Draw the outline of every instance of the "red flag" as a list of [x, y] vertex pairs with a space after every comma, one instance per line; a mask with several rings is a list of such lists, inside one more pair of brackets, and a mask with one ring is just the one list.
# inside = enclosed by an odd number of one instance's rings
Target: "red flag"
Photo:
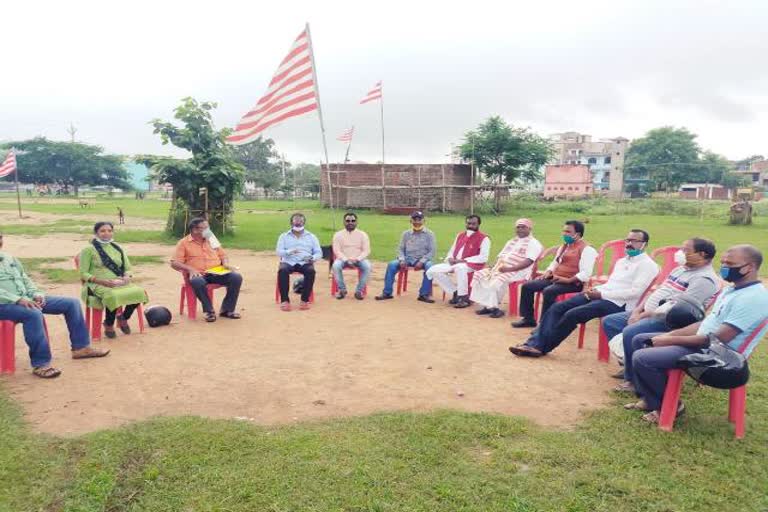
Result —
[[256, 139], [262, 131], [287, 119], [313, 111], [318, 108], [317, 93], [314, 76], [314, 62], [308, 33], [305, 28], [295, 40], [287, 56], [283, 59], [273, 77], [266, 92], [257, 103], [239, 122], [233, 134], [227, 138], [227, 142], [237, 145], [249, 143]]
[[354, 127], [351, 127], [340, 134], [337, 138], [337, 140], [343, 142], [347, 142], [347, 143], [351, 142], [353, 137], [354, 131]]
[[16, 159], [14, 151], [10, 150], [7, 155], [4, 161], [0, 166], [0, 177], [4, 177], [9, 175], [16, 171]]
[[371, 101], [382, 98], [382, 81], [378, 81], [374, 86], [360, 102], [360, 104], [364, 104]]

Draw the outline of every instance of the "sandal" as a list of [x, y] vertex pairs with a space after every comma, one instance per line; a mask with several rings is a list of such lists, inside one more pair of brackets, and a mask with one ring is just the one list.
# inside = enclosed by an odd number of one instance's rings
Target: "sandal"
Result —
[[229, 311], [225, 312], [224, 311], [220, 312], [219, 316], [226, 318], [233, 319], [240, 319], [241, 317], [242, 316], [238, 313], [233, 311]]
[[545, 354], [544, 353], [533, 347], [524, 344], [520, 344], [520, 345], [509, 347], [509, 349], [514, 355], [526, 357], [532, 357], [536, 358], [541, 357]]
[[630, 381], [625, 381], [618, 385], [613, 388], [613, 391], [618, 392], [629, 392], [633, 393], [636, 391], [633, 383], [629, 382]]
[[302, 310], [309, 310], [310, 308], [310, 306], [308, 302], [303, 302], [303, 300], [300, 304], [299, 309]]
[[[646, 422], [653, 424], [658, 424], [660, 420], [660, 411], [655, 410], [641, 416], [641, 419]], [[681, 401], [678, 405], [677, 411], [675, 417], [678, 418], [684, 414], [685, 410], [685, 406]]]
[[131, 330], [127, 319], [125, 319], [122, 315], [118, 315], [117, 318], [118, 325], [121, 331], [126, 335], [131, 334]]
[[639, 400], [639, 401], [627, 404], [624, 405], [624, 409], [629, 410], [636, 410], [645, 412], [649, 412], [648, 406], [644, 400]]
[[104, 334], [107, 338], [114, 339], [117, 337], [115, 331], [114, 326], [106, 326], [105, 324], [104, 329]]
[[213, 312], [206, 312], [205, 315], [205, 321], [211, 323], [211, 322], [215, 322], [217, 318], [215, 313]]
[[32, 373], [36, 376], [45, 379], [52, 379], [60, 376], [62, 372], [58, 369], [50, 366], [46, 367], [40, 367], [34, 368]]
[[292, 307], [290, 302], [282, 302], [280, 306], [280, 309], [283, 311], [287, 312], [291, 311]]

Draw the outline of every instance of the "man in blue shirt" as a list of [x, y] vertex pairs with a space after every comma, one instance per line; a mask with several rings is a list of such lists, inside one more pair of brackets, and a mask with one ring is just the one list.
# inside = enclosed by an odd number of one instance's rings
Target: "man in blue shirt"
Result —
[[317, 236], [305, 230], [306, 217], [300, 213], [296, 213], [291, 216], [291, 229], [280, 235], [276, 248], [277, 255], [281, 258], [278, 273], [278, 285], [281, 299], [281, 309], [286, 312], [291, 310], [289, 294], [290, 274], [296, 272], [300, 273], [305, 277], [301, 296], [300, 309], [304, 310], [309, 309], [309, 298], [312, 292], [315, 278], [314, 262], [322, 258], [322, 252]]
[[[675, 368], [680, 357], [696, 352], [717, 340], [736, 350], [742, 350], [742, 344], [768, 316], [768, 292], [757, 277], [763, 258], [759, 250], [751, 245], [737, 245], [727, 250], [721, 259], [720, 276], [734, 285], [723, 290], [714, 305], [710, 314], [701, 322], [665, 334], [653, 333], [636, 335], [632, 345], [648, 347], [635, 351], [633, 357], [634, 385], [640, 401], [624, 406], [628, 409], [648, 411], [642, 418], [648, 422], [658, 423], [662, 399], [667, 382], [667, 370]], [[748, 347], [744, 347], [743, 353], [748, 356], [766, 332], [755, 335]], [[683, 411], [681, 402], [678, 414]]]

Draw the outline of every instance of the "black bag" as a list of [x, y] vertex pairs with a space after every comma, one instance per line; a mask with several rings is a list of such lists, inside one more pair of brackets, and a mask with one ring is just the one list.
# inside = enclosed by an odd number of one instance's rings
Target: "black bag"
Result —
[[677, 362], [678, 368], [684, 369], [689, 376], [702, 384], [721, 389], [733, 389], [744, 385], [748, 382], [750, 374], [747, 360], [745, 356], [720, 342], [716, 342], [699, 352], [681, 357]]
[[691, 300], [686, 300], [686, 297], [679, 297], [676, 302], [665, 315], [665, 322], [667, 327], [670, 331], [682, 328], [702, 320], [706, 314], [701, 304]]
[[304, 276], [301, 276], [294, 280], [293, 285], [292, 287], [295, 294], [302, 294], [304, 286]]
[[172, 317], [171, 311], [166, 307], [158, 305], [147, 307], [144, 312], [145, 317], [150, 327], [156, 327], [170, 324]]

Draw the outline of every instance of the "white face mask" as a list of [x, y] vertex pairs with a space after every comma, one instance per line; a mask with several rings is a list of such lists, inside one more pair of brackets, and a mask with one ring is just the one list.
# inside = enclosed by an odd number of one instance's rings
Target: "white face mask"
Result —
[[476, 232], [477, 231], [470, 230], [466, 230], [466, 232], [467, 236], [471, 236], [475, 234]]
[[292, 226], [292, 230], [296, 232], [303, 232], [304, 230], [304, 226]]
[[211, 229], [210, 228], [206, 228], [201, 234], [204, 237], [202, 238], [208, 239], [212, 237], [213, 235], [213, 233]]
[[685, 265], [686, 263], [686, 257], [685, 253], [681, 250], [679, 250], [675, 252], [674, 257], [674, 262], [678, 265]]
[[100, 243], [105, 244], [109, 244], [113, 242], [113, 238], [110, 238], [107, 240], [102, 239], [97, 237], [97, 241]]

